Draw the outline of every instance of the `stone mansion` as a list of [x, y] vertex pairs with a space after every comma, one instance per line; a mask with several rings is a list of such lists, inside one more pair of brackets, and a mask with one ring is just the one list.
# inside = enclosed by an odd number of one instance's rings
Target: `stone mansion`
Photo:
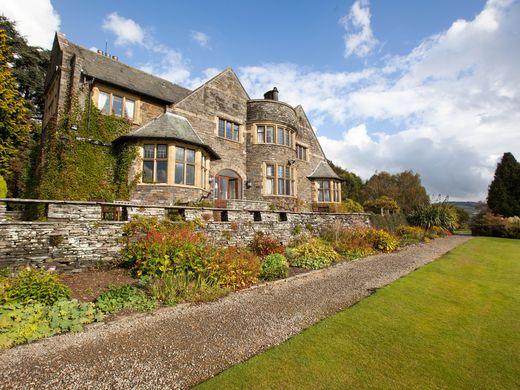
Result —
[[308, 210], [312, 206], [341, 202], [341, 180], [332, 170], [304, 111], [300, 105], [295, 107], [278, 100], [278, 90], [274, 88], [263, 95], [265, 99], [251, 99], [232, 69], [228, 68], [193, 91], [187, 89], [119, 62], [116, 57], [86, 49], [67, 40], [64, 34], [57, 32], [52, 50], [50, 67], [46, 79], [43, 127], [52, 125], [70, 97], [77, 94], [82, 102], [90, 100], [103, 114], [123, 117], [132, 123], [132, 131], [113, 142], [131, 142], [139, 146], [139, 157], [134, 165], [132, 178], [138, 175], [138, 183], [131, 196], [132, 201], [150, 204], [170, 205], [197, 201], [203, 199], [213, 200], [218, 207], [226, 207], [228, 200], [240, 199], [269, 202], [286, 209]]

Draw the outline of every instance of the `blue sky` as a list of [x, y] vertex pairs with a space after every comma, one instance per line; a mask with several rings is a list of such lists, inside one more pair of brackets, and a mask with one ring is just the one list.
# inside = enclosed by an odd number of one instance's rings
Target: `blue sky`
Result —
[[273, 86], [279, 87], [281, 100], [304, 105], [328, 158], [367, 179], [376, 171], [396, 172], [409, 169], [420, 173], [429, 194], [447, 195], [456, 200], [484, 200], [497, 160], [504, 152], [510, 151], [520, 160], [520, 69], [520, 7], [517, 0], [355, 1], [198, 1], [111, 2], [107, 1], [25, 0], [16, 2], [0, 0], [0, 11], [16, 20], [31, 43], [49, 47], [54, 29], [60, 29], [72, 41], [88, 48], [107, 48], [124, 62], [193, 89], [226, 67], [233, 67], [251, 96], [256, 99]]

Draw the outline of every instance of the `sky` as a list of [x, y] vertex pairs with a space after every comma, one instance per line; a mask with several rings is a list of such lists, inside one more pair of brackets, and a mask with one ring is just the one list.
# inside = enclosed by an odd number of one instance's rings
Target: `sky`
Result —
[[411, 170], [421, 175], [422, 181], [432, 198], [449, 196], [450, 200], [484, 200], [497, 163], [504, 152], [511, 152], [520, 161], [520, 0], [446, 0], [424, 1], [409, 0], [277, 1], [143, 1], [0, 0], [0, 12], [17, 23], [19, 31], [34, 45], [51, 48], [54, 31], [63, 31], [70, 40], [87, 48], [105, 49], [126, 63], [189, 88], [195, 88], [227, 67], [233, 67], [251, 98], [262, 98], [264, 92], [276, 86], [280, 92], [280, 99], [294, 105], [301, 104], [306, 111], [328, 158], [365, 179], [380, 171], [397, 172]]

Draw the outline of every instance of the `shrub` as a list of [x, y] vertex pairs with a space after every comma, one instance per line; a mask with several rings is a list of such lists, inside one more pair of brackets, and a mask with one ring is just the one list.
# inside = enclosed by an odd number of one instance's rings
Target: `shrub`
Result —
[[[193, 226], [184, 224], [170, 224], [162, 225], [155, 221], [140, 220], [137, 229], [130, 230], [135, 236], [128, 237], [128, 243], [124, 251], [127, 260], [127, 264], [133, 267], [135, 273], [140, 276], [147, 275], [160, 278], [163, 274], [186, 274], [189, 280], [197, 280], [201, 278], [209, 283], [220, 287], [234, 289], [246, 287], [256, 282], [260, 271], [260, 262], [258, 257], [247, 250], [234, 248], [218, 249], [209, 244], [204, 233], [196, 232]], [[284, 249], [279, 243], [273, 244], [272, 239], [258, 238], [258, 249], [266, 252]]]
[[58, 275], [44, 270], [38, 270], [31, 268], [27, 268], [22, 271], [15, 277], [10, 279], [5, 290], [5, 300], [9, 302], [13, 301], [18, 302], [23, 304], [33, 302], [38, 302], [47, 305], [51, 305], [55, 302], [61, 299], [68, 299], [70, 296], [70, 290], [60, 279]]
[[489, 213], [484, 213], [484, 212], [477, 215], [472, 222], [471, 227], [472, 235], [477, 236], [487, 236], [520, 239], [520, 217], [515, 217], [505, 218]]
[[262, 232], [257, 232], [254, 237], [250, 245], [251, 251], [259, 256], [264, 257], [276, 253], [281, 254], [285, 254], [285, 249], [283, 245], [278, 241], [272, 237], [266, 235]]
[[215, 300], [227, 294], [228, 290], [220, 287], [211, 281], [200, 277], [196, 279], [192, 278], [186, 273], [174, 273], [170, 272], [162, 275], [160, 278], [156, 278], [147, 286], [152, 296], [166, 304], [171, 305], [184, 301], [193, 302], [202, 302]]
[[393, 232], [397, 231], [400, 227], [409, 225], [405, 215], [401, 214], [391, 214], [382, 216], [375, 214], [370, 215], [370, 219], [372, 227], [379, 229], [383, 229], [388, 231]]
[[320, 207], [324, 207], [325, 205], [329, 208], [329, 212], [336, 213], [359, 213], [364, 212], [363, 206], [359, 203], [351, 199], [346, 199], [340, 203], [330, 203], [324, 204], [320, 203]]
[[119, 287], [114, 287], [99, 296], [96, 301], [96, 305], [103, 313], [112, 313], [124, 309], [130, 309], [144, 311], [148, 311], [157, 307], [157, 301], [154, 299], [147, 296], [143, 290], [131, 285], [124, 285]]
[[314, 256], [315, 257], [298, 257], [291, 260], [291, 266], [300, 268], [309, 269], [318, 269], [325, 268], [331, 265], [333, 261], [330, 258]]
[[0, 198], [6, 198], [7, 196], [7, 185], [5, 179], [0, 174]]
[[448, 204], [444, 202], [440, 203], [430, 204], [420, 206], [412, 211], [407, 220], [413, 225], [422, 227], [427, 230], [435, 226], [452, 231], [457, 227], [458, 219], [457, 212]]
[[26, 304], [14, 303], [5, 304], [0, 306], [0, 348], [8, 348], [18, 344], [29, 342], [59, 333], [69, 331], [80, 331], [84, 325], [96, 321], [102, 320], [103, 314], [91, 303], [80, 303], [76, 300], [59, 300], [49, 307], [38, 302]]
[[338, 260], [340, 256], [333, 248], [330, 244], [318, 238], [311, 237], [304, 243], [289, 249], [288, 253], [290, 256], [290, 262], [291, 266], [312, 269], [316, 269], [323, 268], [330, 265], [334, 261]]
[[373, 249], [384, 252], [391, 252], [396, 250], [399, 246], [399, 240], [389, 232], [382, 230], [373, 229], [369, 229], [367, 232], [367, 239], [372, 243]]
[[233, 290], [244, 288], [257, 283], [260, 272], [260, 258], [247, 250], [235, 247], [229, 247], [220, 251], [211, 262], [209, 265], [210, 269], [217, 278], [217, 283], [219, 286]]
[[364, 212], [364, 210], [363, 206], [359, 203], [351, 199], [346, 199], [342, 201], [340, 209], [341, 211], [339, 212], [350, 213], [348, 212], [360, 213]]
[[205, 258], [208, 254], [209, 247], [206, 242], [206, 237], [201, 233], [195, 232], [193, 228], [185, 225], [179, 226], [172, 226], [169, 230], [152, 227], [146, 234], [134, 242], [129, 242], [124, 251], [124, 255], [126, 259], [126, 264], [132, 267], [135, 274], [139, 276], [144, 275], [151, 275], [158, 276], [171, 271], [177, 272], [179, 271], [198, 272], [203, 270], [206, 266]]
[[403, 226], [399, 228], [398, 228], [396, 232], [401, 238], [403, 240], [411, 240], [420, 241], [424, 238], [425, 234], [425, 230], [421, 228], [416, 226]]
[[447, 230], [437, 226], [433, 226], [427, 231], [426, 235], [427, 233], [428, 238], [435, 239], [433, 238], [445, 237], [451, 234], [452, 233]]
[[271, 254], [266, 257], [263, 261], [261, 266], [261, 270], [260, 277], [265, 280], [273, 280], [287, 277], [289, 265], [287, 260], [284, 255], [278, 254]]

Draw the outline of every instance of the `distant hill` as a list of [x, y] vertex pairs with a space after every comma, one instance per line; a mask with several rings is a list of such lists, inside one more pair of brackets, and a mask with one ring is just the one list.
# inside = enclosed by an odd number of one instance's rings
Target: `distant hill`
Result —
[[455, 206], [459, 207], [464, 210], [468, 213], [471, 218], [488, 207], [487, 206], [484, 202], [458, 201], [448, 201], [447, 203], [451, 204]]

